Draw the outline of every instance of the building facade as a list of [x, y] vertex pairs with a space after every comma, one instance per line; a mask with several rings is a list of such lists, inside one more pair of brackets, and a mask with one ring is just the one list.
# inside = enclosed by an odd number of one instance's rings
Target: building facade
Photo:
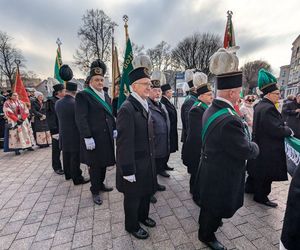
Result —
[[289, 75], [288, 80], [285, 92], [285, 97], [292, 94], [295, 95], [300, 91], [300, 34], [292, 44], [292, 53], [291, 57]]

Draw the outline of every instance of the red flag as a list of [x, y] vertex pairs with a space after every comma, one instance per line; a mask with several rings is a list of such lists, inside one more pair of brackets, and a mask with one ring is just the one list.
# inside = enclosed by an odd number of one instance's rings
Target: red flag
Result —
[[24, 101], [22, 102], [30, 104], [30, 101], [25, 88], [20, 75], [19, 68], [17, 68], [16, 76], [16, 80], [14, 85], [13, 92], [16, 92], [18, 94], [19, 98], [19, 100]]
[[227, 21], [225, 29], [224, 40], [224, 48], [226, 48], [236, 46], [235, 42], [234, 27], [233, 29], [232, 16], [233, 12], [231, 11], [227, 11]]

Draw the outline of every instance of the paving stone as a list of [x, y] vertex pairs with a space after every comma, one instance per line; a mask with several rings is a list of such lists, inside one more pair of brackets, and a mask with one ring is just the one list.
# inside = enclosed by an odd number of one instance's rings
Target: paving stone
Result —
[[103, 250], [110, 249], [113, 247], [111, 233], [103, 233], [105, 234], [97, 235], [93, 236], [93, 249], [99, 249]]
[[87, 246], [92, 244], [92, 230], [88, 230], [86, 231], [78, 232], [74, 234], [73, 242], [72, 247], [73, 248], [77, 248]]
[[121, 223], [118, 223], [112, 224], [112, 238], [115, 238], [126, 235], [128, 234], [125, 229], [125, 225], [122, 221]]
[[198, 224], [194, 219], [193, 217], [187, 217], [189, 218], [182, 219], [180, 220], [180, 224], [181, 224], [185, 232], [188, 234], [192, 232], [197, 231], [199, 229], [199, 225]]
[[36, 236], [35, 241], [42, 241], [44, 240], [53, 238], [55, 234], [57, 228], [57, 224], [53, 225], [52, 225], [41, 227], [40, 227]]
[[52, 246], [51, 250], [70, 250], [72, 247], [72, 242], [68, 242], [70, 243], [67, 243], [55, 246]]
[[[102, 220], [100, 221], [95, 221], [93, 225], [93, 235], [96, 235], [106, 233], [111, 231], [111, 225], [110, 220]], [[124, 223], [119, 223], [123, 225], [123, 229], [124, 227]], [[117, 224], [112, 224], [115, 225]]]
[[16, 238], [17, 239], [26, 238], [31, 236], [35, 236], [37, 234], [40, 224], [39, 222], [37, 223], [27, 225], [23, 225], [20, 230]]
[[73, 238], [74, 234], [74, 228], [67, 228], [62, 230], [56, 231], [53, 242], [53, 244], [51, 245], [55, 246], [63, 244], [69, 242], [71, 242]]
[[176, 247], [175, 249], [178, 250], [194, 250], [196, 249], [194, 245], [190, 242], [189, 243], [185, 243]]
[[164, 205], [156, 208], [157, 212], [160, 217], [161, 218], [169, 216], [173, 214], [173, 213], [170, 207], [168, 206], [170, 205]]
[[149, 228], [149, 231], [150, 237], [152, 240], [152, 242], [157, 242], [162, 241], [169, 240], [169, 236], [164, 226], [157, 226], [154, 228]]
[[124, 235], [126, 236], [121, 236], [114, 239], [113, 240], [113, 250], [132, 250], [133, 248], [131, 237], [128, 235]]
[[67, 217], [61, 218], [59, 222], [58, 229], [59, 230], [71, 227], [75, 227], [76, 223], [76, 216], [69, 216]]
[[242, 233], [230, 222], [226, 223], [225, 222], [221, 228], [221, 230], [226, 236], [229, 240], [242, 236]]
[[190, 242], [189, 241], [189, 239], [186, 234], [183, 230], [184, 229], [177, 229], [169, 231], [170, 238], [174, 246], [178, 246], [182, 244]]
[[247, 224], [244, 224], [237, 226], [237, 228], [244, 236], [251, 241], [256, 239], [262, 237], [262, 234], [256, 229], [251, 225], [249, 223], [245, 223]]
[[191, 216], [191, 215], [187, 209], [183, 206], [175, 208], [173, 208], [173, 211], [177, 218], [179, 219], [183, 219]]
[[28, 216], [30, 213], [31, 209], [26, 209], [28, 210], [24, 210], [16, 211], [13, 215], [10, 220], [10, 222], [21, 220], [25, 220]]
[[87, 218], [78, 219], [76, 223], [75, 232], [84, 231], [90, 229], [94, 228], [93, 227], [93, 217], [85, 217]]
[[0, 236], [7, 235], [15, 233], [18, 233], [24, 223], [24, 220], [20, 220], [22, 221], [18, 221], [10, 222], [5, 225], [0, 233]]
[[169, 240], [164, 241], [158, 242], [153, 244], [155, 250], [166, 250], [166, 249], [170, 250], [174, 250], [175, 248], [171, 241]]
[[30, 248], [30, 250], [47, 250], [51, 249], [51, 247], [53, 239], [50, 239], [41, 241], [37, 242], [34, 242]]
[[58, 224], [60, 220], [61, 214], [61, 212], [57, 213], [49, 214], [46, 214], [42, 222], [41, 226], [45, 226], [54, 224]]
[[172, 216], [165, 217], [161, 219], [162, 223], [167, 230], [169, 230], [176, 229], [181, 227], [181, 225], [179, 221], [176, 217], [177, 216], [172, 215]]
[[255, 250], [257, 249], [246, 237], [242, 236], [243, 237], [240, 237], [233, 239], [233, 242], [237, 249], [251, 250]]
[[46, 213], [46, 211], [40, 211], [36, 212], [31, 212], [27, 218], [25, 222], [25, 224], [30, 224], [40, 222], [42, 221]]
[[259, 249], [262, 250], [272, 250], [279, 249], [277, 248], [273, 245], [268, 242], [267, 238], [264, 237], [257, 239], [251, 242]]
[[0, 236], [0, 248], [1, 250], [8, 249], [9, 249], [10, 246], [15, 238], [16, 234], [8, 234], [10, 235]]
[[90, 217], [94, 215], [94, 207], [86, 207], [84, 208], [80, 208], [78, 211], [78, 215], [76, 216], [80, 219], [81, 218]]
[[10, 250], [21, 250], [21, 249], [23, 250], [30, 249], [31, 246], [34, 239], [34, 237], [27, 237], [29, 238], [19, 239], [14, 241], [10, 248]]

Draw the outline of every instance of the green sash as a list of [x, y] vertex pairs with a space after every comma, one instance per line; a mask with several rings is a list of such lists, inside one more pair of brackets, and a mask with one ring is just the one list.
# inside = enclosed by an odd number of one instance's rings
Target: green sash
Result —
[[208, 105], [204, 104], [206, 103], [200, 102], [199, 100], [197, 101], [192, 105], [195, 106], [200, 106], [206, 110], [208, 107]]
[[196, 101], [198, 99], [196, 97], [192, 95], [189, 95], [186, 97], [184, 102], [185, 102], [190, 99], [192, 98], [193, 99]]
[[210, 116], [204, 125], [202, 131], [202, 140], [203, 142], [207, 131], [209, 127], [213, 122], [214, 121], [219, 117], [225, 114], [234, 115], [238, 115], [235, 111], [229, 108], [222, 108], [211, 116]]
[[100, 102], [100, 103], [111, 116], [113, 116], [111, 107], [110, 106], [106, 101], [102, 100], [103, 99], [99, 97], [92, 89], [88, 87], [89, 88], [85, 88], [84, 91], [85, 91], [91, 95], [97, 100]]

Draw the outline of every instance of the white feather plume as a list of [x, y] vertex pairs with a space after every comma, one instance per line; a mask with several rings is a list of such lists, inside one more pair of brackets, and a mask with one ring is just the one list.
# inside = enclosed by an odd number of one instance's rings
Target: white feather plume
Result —
[[206, 74], [202, 72], [196, 72], [193, 76], [193, 83], [196, 88], [204, 84], [207, 84], [208, 80], [208, 78]]
[[160, 70], [156, 69], [153, 70], [155, 71], [153, 71], [151, 76], [151, 80], [154, 80], [161, 81], [161, 77], [162, 73]]
[[221, 48], [211, 56], [210, 60], [210, 64], [209, 66], [210, 72], [216, 75], [232, 72], [238, 71], [239, 62], [238, 58], [235, 53], [240, 48], [237, 46], [229, 49]]
[[162, 85], [165, 85], [166, 83], [166, 77], [164, 73], [162, 71], [161, 76], [160, 84]]
[[191, 69], [187, 69], [185, 72], [185, 82], [189, 82], [189, 81], [193, 80], [193, 71]]
[[133, 58], [132, 62], [133, 68], [146, 67], [150, 72], [152, 69], [152, 64], [150, 59], [149, 56], [145, 55], [146, 54], [142, 54], [140, 55], [139, 55]]

